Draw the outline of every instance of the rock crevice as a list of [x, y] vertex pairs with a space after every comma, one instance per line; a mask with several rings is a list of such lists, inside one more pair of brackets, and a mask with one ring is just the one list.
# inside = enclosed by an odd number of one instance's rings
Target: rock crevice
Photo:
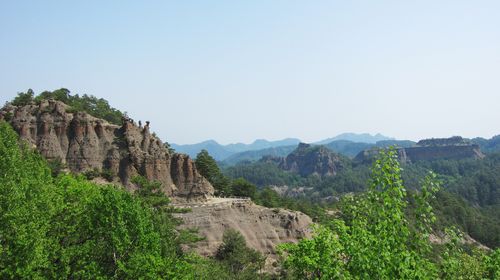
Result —
[[134, 176], [141, 175], [150, 180], [156, 180], [162, 183], [162, 191], [177, 200], [204, 200], [213, 195], [214, 190], [210, 183], [197, 172], [194, 162], [186, 155], [170, 153], [161, 140], [150, 133], [149, 126], [141, 127], [130, 121], [125, 120], [122, 126], [111, 124], [104, 120], [96, 118], [84, 112], [72, 112], [71, 108], [62, 102], [51, 100], [45, 100], [37, 104], [32, 104], [20, 107], [8, 105], [1, 110], [0, 118], [7, 120], [22, 138], [36, 148], [48, 160], [60, 160], [70, 171], [79, 173], [91, 170], [103, 170], [116, 175], [116, 179], [131, 191], [136, 187], [130, 182]]

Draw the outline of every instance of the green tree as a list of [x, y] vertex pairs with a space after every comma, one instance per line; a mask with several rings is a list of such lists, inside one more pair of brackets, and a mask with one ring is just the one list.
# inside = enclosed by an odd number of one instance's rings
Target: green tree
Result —
[[52, 265], [48, 255], [54, 242], [47, 234], [50, 227], [50, 220], [58, 203], [58, 198], [54, 196], [55, 190], [52, 184], [51, 172], [40, 156], [34, 153], [24, 144], [19, 145], [17, 136], [8, 124], [1, 120], [0, 125], [0, 232], [0, 279], [38, 279], [43, 278], [44, 271]]
[[[314, 229], [314, 237], [310, 239], [305, 239], [297, 244], [284, 244], [278, 247], [278, 252], [286, 257], [283, 262], [283, 267], [289, 270], [290, 273], [298, 279], [348, 279], [352, 277], [347, 269], [345, 258], [346, 258], [344, 245], [340, 242], [338, 235], [328, 228], [324, 226], [316, 226]], [[338, 233], [345, 233], [346, 227], [342, 222], [337, 222], [335, 227]]]
[[204, 149], [198, 153], [195, 162], [197, 170], [213, 185], [218, 195], [231, 195], [230, 184], [230, 180], [223, 175], [218, 166], [214, 158], [210, 156], [207, 150]]
[[29, 104], [33, 102], [34, 100], [34, 95], [35, 95], [32, 89], [28, 89], [26, 93], [22, 92], [18, 93], [18, 94], [11, 103], [12, 105], [17, 106], [24, 106]]
[[[67, 174], [61, 174], [53, 178], [45, 160], [22, 144], [19, 147], [17, 135], [5, 122], [0, 122], [0, 206], [0, 278], [5, 279], [173, 279], [192, 278], [192, 266], [178, 249], [174, 225], [168, 222], [166, 212], [159, 211], [158, 200], [144, 200], [112, 185], [99, 186], [89, 182], [82, 176], [75, 177]], [[141, 196], [155, 196], [155, 185], [145, 188]]]
[[223, 235], [223, 242], [218, 249], [214, 258], [225, 264], [229, 268], [233, 275], [251, 275], [258, 271], [262, 266], [265, 259], [260, 253], [246, 246], [246, 242], [243, 236], [238, 231], [231, 229], [227, 229]]
[[70, 106], [70, 112], [74, 112], [83, 111], [95, 117], [104, 119], [111, 123], [118, 125], [121, 124], [124, 113], [110, 106], [108, 102], [104, 99], [95, 97], [95, 96], [85, 94], [81, 96], [77, 95], [71, 95], [71, 93], [66, 87], [52, 91], [44, 91], [34, 98], [33, 99], [34, 94], [32, 91], [25, 94], [21, 94], [15, 99], [19, 99], [18, 103], [24, 105], [32, 101], [40, 102], [44, 100], [52, 99], [60, 101]]
[[[407, 207], [407, 194], [401, 178], [401, 171], [395, 150], [391, 149], [389, 151], [380, 153], [379, 157], [374, 163], [372, 170], [372, 177], [369, 191], [364, 195], [347, 197], [341, 208], [345, 221], [338, 220], [331, 224], [330, 229], [324, 229], [315, 235], [312, 241], [303, 240], [296, 245], [285, 245], [283, 254], [288, 255], [285, 261], [288, 267], [300, 267], [300, 275], [306, 275], [306, 279], [328, 279], [333, 276], [327, 272], [332, 260], [321, 262], [315, 261], [305, 264], [296, 256], [301, 255], [303, 259], [317, 259], [317, 247], [324, 248], [334, 241], [338, 243], [335, 247], [340, 252], [325, 250], [325, 254], [329, 254], [337, 261], [334, 265], [338, 266], [339, 277], [333, 277], [341, 279], [351, 275], [357, 279], [436, 279], [437, 268], [425, 255], [429, 249], [423, 235], [417, 243], [414, 239], [419, 234], [412, 234], [410, 225], [405, 216], [405, 211]], [[423, 200], [431, 199], [437, 187], [433, 182], [433, 186], [424, 186]], [[422, 222], [416, 230], [425, 233], [431, 230], [428, 227], [430, 223]], [[417, 212], [419, 219], [430, 212], [428, 208]], [[430, 207], [427, 203], [420, 202], [423, 207]], [[329, 242], [325, 242], [325, 236], [330, 236]], [[429, 177], [424, 183], [432, 181]], [[307, 241], [315, 246], [309, 244], [302, 245]], [[342, 273], [344, 269], [343, 264], [347, 273]], [[338, 242], [333, 237], [338, 236]]]
[[[161, 255], [160, 236], [153, 224], [153, 212], [143, 206], [140, 200], [136, 199], [130, 194], [111, 186], [103, 186], [99, 187], [87, 181], [82, 177], [75, 178], [65, 175], [57, 179], [57, 185], [63, 197], [63, 202], [61, 207], [54, 217], [52, 223], [51, 235], [58, 241], [59, 247], [54, 248], [52, 255], [53, 263], [59, 264], [53, 270], [49, 278], [112, 278], [127, 279], [139, 273], [165, 275], [169, 272], [168, 259]], [[158, 271], [156, 266], [162, 266], [165, 272]]]
[[231, 193], [235, 196], [248, 197], [252, 199], [253, 200], [256, 198], [257, 190], [256, 186], [246, 180], [242, 178], [238, 178], [231, 183]]
[[500, 247], [495, 250], [483, 260], [486, 266], [486, 273], [487, 273], [486, 277], [490, 279], [500, 279]]
[[278, 193], [270, 188], [268, 187], [267, 187], [258, 192], [258, 198], [256, 202], [257, 203], [263, 205], [263, 206], [272, 208], [279, 207], [281, 203], [281, 199]]
[[[460, 245], [463, 235], [455, 228], [447, 228], [446, 234], [449, 240], [445, 245], [446, 247], [441, 257], [442, 257], [440, 272], [440, 277], [447, 280], [458, 279], [485, 279], [488, 273], [487, 264], [488, 266], [487, 256], [482, 252], [475, 250], [470, 254], [464, 252]], [[497, 278], [489, 278], [493, 280]]]

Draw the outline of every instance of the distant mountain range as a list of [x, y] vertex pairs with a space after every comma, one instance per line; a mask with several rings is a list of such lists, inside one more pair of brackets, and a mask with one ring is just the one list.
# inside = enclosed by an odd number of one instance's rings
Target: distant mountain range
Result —
[[350, 142], [365, 143], [374, 144], [380, 141], [389, 140], [397, 140], [394, 138], [388, 137], [383, 135], [379, 133], [375, 135], [373, 135], [366, 133], [359, 134], [353, 133], [344, 133], [339, 135], [332, 138], [328, 138], [314, 143], [312, 144], [317, 144], [322, 145], [330, 143], [334, 141], [341, 140], [352, 141]]
[[[223, 161], [227, 160], [233, 164], [238, 161], [246, 159], [251, 160], [258, 160], [263, 155], [270, 155], [281, 156], [286, 155], [290, 152], [301, 142], [300, 139], [294, 138], [286, 138], [286, 139], [275, 141], [270, 141], [263, 139], [259, 139], [250, 144], [237, 143], [235, 144], [222, 145], [213, 140], [208, 140], [200, 143], [183, 145], [175, 144], [171, 144], [171, 147], [175, 149], [177, 152], [187, 154], [194, 158], [203, 149], [207, 150], [211, 156], [215, 158], [218, 161]], [[334, 141], [341, 140], [359, 143], [372, 144], [385, 140], [396, 140], [393, 138], [387, 137], [381, 134], [371, 135], [367, 133], [360, 134], [352, 133], [344, 133], [335, 137], [326, 139], [313, 143], [316, 145], [321, 145], [328, 144]], [[235, 158], [232, 157], [243, 152], [242, 159], [238, 156]], [[266, 151], [262, 151], [260, 150], [270, 149]], [[278, 149], [273, 149], [273, 148], [281, 147]]]
[[294, 146], [298, 145], [301, 141], [295, 138], [286, 138], [286, 139], [275, 141], [270, 141], [263, 139], [259, 139], [250, 144], [237, 143], [235, 144], [222, 145], [213, 140], [210, 140], [195, 144], [181, 145], [175, 144], [171, 144], [171, 147], [175, 149], [178, 152], [187, 154], [194, 158], [199, 152], [203, 149], [207, 150], [211, 156], [215, 158], [218, 161], [222, 161], [231, 156], [232, 155], [242, 152], [253, 151], [272, 148], [286, 146]]
[[[218, 161], [226, 165], [233, 165], [243, 161], [258, 161], [264, 156], [285, 157], [294, 150], [301, 141], [295, 138], [287, 138], [282, 140], [274, 141], [259, 139], [250, 144], [239, 143], [235, 144], [222, 145], [213, 140], [210, 140], [195, 144], [185, 145], [170, 144], [178, 153], [184, 153], [189, 155], [194, 159], [203, 148]], [[412, 147], [417, 143], [407, 140], [399, 140], [379, 134], [374, 135], [366, 134], [344, 133], [332, 138], [325, 139], [311, 144], [314, 145], [323, 145], [335, 152], [353, 158], [361, 151], [375, 147], [387, 147], [392, 145], [396, 145], [402, 148]], [[500, 150], [500, 136], [496, 136], [491, 139], [475, 138], [470, 141], [474, 143], [478, 144], [483, 152], [492, 152]]]

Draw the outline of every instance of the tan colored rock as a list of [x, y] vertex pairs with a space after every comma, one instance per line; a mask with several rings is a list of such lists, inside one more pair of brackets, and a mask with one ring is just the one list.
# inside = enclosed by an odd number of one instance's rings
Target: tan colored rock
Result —
[[175, 215], [182, 219], [183, 223], [179, 228], [197, 228], [200, 235], [206, 238], [205, 240], [198, 242], [195, 251], [202, 255], [207, 256], [214, 255], [217, 249], [222, 243], [222, 239], [224, 231], [231, 228], [240, 232], [245, 238], [248, 246], [257, 250], [271, 259], [277, 259], [276, 252], [276, 245], [288, 242], [298, 242], [300, 239], [311, 236], [310, 226], [312, 225], [312, 221], [310, 217], [300, 212], [281, 209], [274, 209], [258, 206], [249, 200], [214, 198], [203, 204], [194, 204], [189, 206], [192, 210], [191, 212]]
[[84, 172], [88, 170], [111, 170], [117, 177], [122, 184], [132, 191], [135, 187], [130, 181], [135, 175], [141, 175], [150, 180], [157, 180], [161, 182], [165, 193], [177, 200], [191, 200], [202, 201], [213, 195], [214, 190], [210, 183], [197, 172], [194, 162], [187, 155], [172, 154], [165, 148], [161, 140], [150, 133], [148, 126], [140, 127], [129, 121], [124, 121], [122, 126], [111, 124], [104, 120], [96, 118], [84, 112], [71, 113], [68, 106], [61, 102], [53, 100], [45, 100], [40, 103], [17, 107], [13, 106], [6, 106], [0, 111], [0, 116], [13, 116], [8, 120], [22, 138], [37, 148], [43, 156], [49, 160], [60, 159], [73, 172]]

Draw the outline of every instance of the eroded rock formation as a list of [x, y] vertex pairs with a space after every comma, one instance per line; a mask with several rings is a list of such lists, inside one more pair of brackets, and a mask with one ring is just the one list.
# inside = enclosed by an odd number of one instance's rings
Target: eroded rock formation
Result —
[[269, 161], [277, 163], [281, 169], [297, 173], [304, 177], [311, 175], [316, 175], [321, 177], [328, 176], [335, 176], [343, 167], [342, 157], [323, 146], [314, 146], [304, 143], [300, 143], [297, 148], [286, 157], [275, 157], [267, 156], [262, 158], [262, 161]]
[[[484, 157], [484, 155], [481, 151], [478, 145], [472, 143], [468, 140], [458, 136], [455, 136], [450, 138], [445, 138], [427, 139], [419, 141], [415, 146], [404, 148], [397, 148], [398, 155], [401, 161], [409, 163], [424, 160], [434, 160], [443, 159], [447, 160], [474, 159], [480, 159]], [[371, 162], [381, 149], [376, 147], [375, 149], [371, 149], [360, 152], [355, 158], [356, 161], [363, 162]]]
[[150, 180], [157, 180], [161, 182], [165, 193], [170, 196], [180, 200], [203, 200], [213, 195], [214, 190], [210, 183], [197, 172], [194, 162], [186, 155], [169, 153], [160, 139], [151, 134], [148, 126], [141, 127], [129, 120], [124, 120], [122, 127], [114, 125], [83, 112], [74, 112], [64, 103], [52, 100], [46, 100], [38, 104], [17, 107], [8, 105], [1, 110], [0, 118], [7, 120], [23, 139], [38, 149], [41, 154], [48, 160], [59, 160], [73, 172], [84, 172], [90, 170], [105, 170], [111, 174], [115, 174], [117, 179], [130, 190], [134, 190], [134, 185], [130, 181], [135, 175], [141, 175]]
[[193, 207], [191, 212], [175, 215], [183, 220], [182, 228], [197, 228], [201, 236], [205, 237], [205, 240], [198, 242], [195, 249], [200, 254], [206, 256], [214, 255], [218, 248], [221, 244], [224, 231], [229, 228], [237, 230], [244, 236], [248, 246], [259, 251], [271, 259], [276, 259], [276, 245], [287, 242], [296, 242], [305, 237], [310, 237], [312, 221], [310, 217], [300, 212], [281, 209], [272, 209], [256, 205], [252, 202], [248, 200], [219, 199], [218, 201], [210, 201], [207, 203]]

